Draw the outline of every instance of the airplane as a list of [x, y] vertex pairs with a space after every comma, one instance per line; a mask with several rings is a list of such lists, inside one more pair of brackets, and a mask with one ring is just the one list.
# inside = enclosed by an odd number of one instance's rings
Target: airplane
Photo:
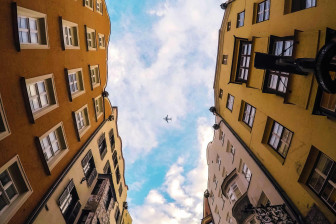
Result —
[[164, 118], [163, 118], [168, 124], [170, 120], [171, 122], [172, 120], [172, 118], [169, 118], [168, 115]]

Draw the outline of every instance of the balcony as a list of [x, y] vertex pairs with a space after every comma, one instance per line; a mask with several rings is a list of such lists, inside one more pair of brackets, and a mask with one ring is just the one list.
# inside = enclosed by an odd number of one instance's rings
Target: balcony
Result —
[[237, 200], [232, 209], [232, 214], [235, 219], [236, 219], [237, 223], [244, 223], [244, 221], [251, 215], [248, 213], [244, 212], [245, 207], [250, 204], [249, 197], [248, 199], [247, 193], [246, 191], [244, 195], [243, 195]]

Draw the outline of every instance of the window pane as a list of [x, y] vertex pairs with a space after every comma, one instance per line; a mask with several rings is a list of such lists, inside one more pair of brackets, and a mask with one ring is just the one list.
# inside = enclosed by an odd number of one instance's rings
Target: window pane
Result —
[[310, 179], [308, 184], [317, 192], [315, 193], [319, 193], [322, 187], [325, 180], [322, 176], [320, 176], [315, 170], [313, 174], [311, 177], [311, 179]]
[[276, 41], [275, 46], [276, 46], [275, 49], [275, 55], [279, 56], [280, 55], [282, 54], [283, 46], [283, 41]]
[[276, 89], [278, 78], [278, 76], [276, 75], [271, 75], [270, 83], [269, 84], [269, 88], [274, 89]]
[[43, 95], [40, 97], [41, 103], [41, 105], [42, 107], [48, 104], [48, 102], [47, 95]]
[[31, 31], [36, 31], [37, 29], [37, 20], [35, 19], [31, 19], [30, 17], [29, 22], [29, 26]]
[[31, 33], [30, 38], [31, 36], [31, 43], [38, 43], [38, 34], [36, 33]]
[[4, 194], [3, 194], [1, 195], [0, 196], [0, 211], [7, 205], [6, 201], [4, 197]]
[[17, 193], [16, 188], [15, 190], [14, 184], [12, 184], [5, 190], [7, 195], [9, 199], [12, 199]]
[[284, 56], [292, 56], [293, 46], [293, 41], [291, 40], [289, 41], [285, 41], [285, 44], [284, 51], [285, 49]]
[[332, 166], [333, 162], [324, 154], [322, 154], [316, 167], [316, 169], [317, 169], [323, 173], [323, 174], [328, 175], [329, 172]]
[[8, 173], [8, 171], [4, 171], [4, 172], [0, 174], [0, 181], [3, 186], [4, 186], [11, 181], [11, 179]]
[[19, 33], [20, 42], [23, 43], [28, 43], [29, 42], [28, 33], [29, 32], [21, 31]]
[[43, 93], [46, 92], [45, 83], [43, 82], [38, 82], [37, 85], [39, 93]]

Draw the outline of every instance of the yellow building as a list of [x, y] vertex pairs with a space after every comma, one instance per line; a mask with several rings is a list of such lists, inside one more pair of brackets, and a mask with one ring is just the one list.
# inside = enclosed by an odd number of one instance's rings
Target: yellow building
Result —
[[[4, 0], [0, 6], [0, 19], [3, 24], [0, 36], [0, 64], [4, 68], [0, 76], [0, 223], [71, 223], [83, 218], [86, 214], [94, 220], [99, 219], [101, 223], [120, 223], [128, 189], [124, 177], [124, 160], [122, 156], [121, 143], [117, 130], [117, 109], [112, 107], [107, 97], [105, 89], [107, 81], [107, 45], [110, 33], [110, 21], [104, 0], [60, 0], [54, 1], [36, 0], [32, 1], [16, 0]], [[104, 216], [100, 211], [105, 207]]]
[[[267, 69], [255, 69], [256, 57], [256, 52], [282, 57], [286, 61], [299, 58], [315, 58], [321, 48], [332, 41], [335, 37], [336, 24], [335, 17], [336, 1], [328, 0], [230, 0], [221, 6], [225, 11], [220, 31], [216, 70], [214, 85], [215, 107], [212, 111], [218, 115], [216, 119], [217, 123], [222, 123], [217, 128], [224, 133], [223, 138], [241, 145], [238, 149], [245, 150], [264, 172], [284, 201], [289, 211], [299, 223], [315, 223], [319, 219], [326, 223], [334, 223], [336, 219], [336, 162], [336, 153], [334, 149], [336, 144], [336, 95], [325, 92], [318, 83], [312, 71], [301, 75], [294, 72], [278, 71], [275, 66]], [[224, 149], [229, 155], [231, 151], [226, 144]], [[260, 63], [268, 66], [268, 61], [264, 60]], [[254, 176], [252, 171], [252, 181]]]

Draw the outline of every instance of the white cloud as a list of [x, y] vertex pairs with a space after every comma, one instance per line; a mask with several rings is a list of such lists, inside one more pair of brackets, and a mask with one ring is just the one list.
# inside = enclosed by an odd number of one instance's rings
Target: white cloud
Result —
[[[119, 107], [119, 130], [123, 140], [124, 153], [129, 162], [133, 162], [140, 156], [144, 156], [159, 144], [159, 138], [163, 135], [163, 130], [180, 128], [180, 121], [192, 110], [198, 106], [190, 101], [199, 88], [207, 88], [211, 92], [214, 73], [218, 33], [223, 12], [215, 1], [191, 0], [168, 0], [147, 10], [148, 15], [157, 17], [151, 29], [145, 32], [138, 31], [132, 32], [127, 30], [119, 39], [111, 41], [109, 45], [109, 80], [107, 89], [110, 93], [111, 102]], [[167, 126], [162, 119], [167, 113], [173, 117], [173, 122]], [[128, 27], [131, 23], [130, 18], [123, 15], [122, 26]], [[208, 94], [208, 101], [212, 102], [212, 96]]]
[[[199, 147], [197, 152], [199, 156], [197, 162], [196, 167], [185, 174], [183, 166], [187, 158], [180, 157], [177, 162], [172, 165], [166, 174], [165, 181], [162, 186], [156, 189], [152, 189], [147, 196], [144, 204], [140, 206], [130, 206], [130, 211], [134, 221], [134, 223], [145, 224], [165, 224], [169, 223], [180, 224], [184, 223], [193, 224], [199, 224], [202, 217], [203, 206], [202, 202], [204, 190], [206, 189], [207, 179], [207, 166], [205, 156], [205, 150], [208, 143], [212, 139], [213, 131], [208, 120], [204, 118], [199, 118], [198, 121], [198, 131], [197, 129]], [[167, 195], [165, 199], [164, 195]]]

